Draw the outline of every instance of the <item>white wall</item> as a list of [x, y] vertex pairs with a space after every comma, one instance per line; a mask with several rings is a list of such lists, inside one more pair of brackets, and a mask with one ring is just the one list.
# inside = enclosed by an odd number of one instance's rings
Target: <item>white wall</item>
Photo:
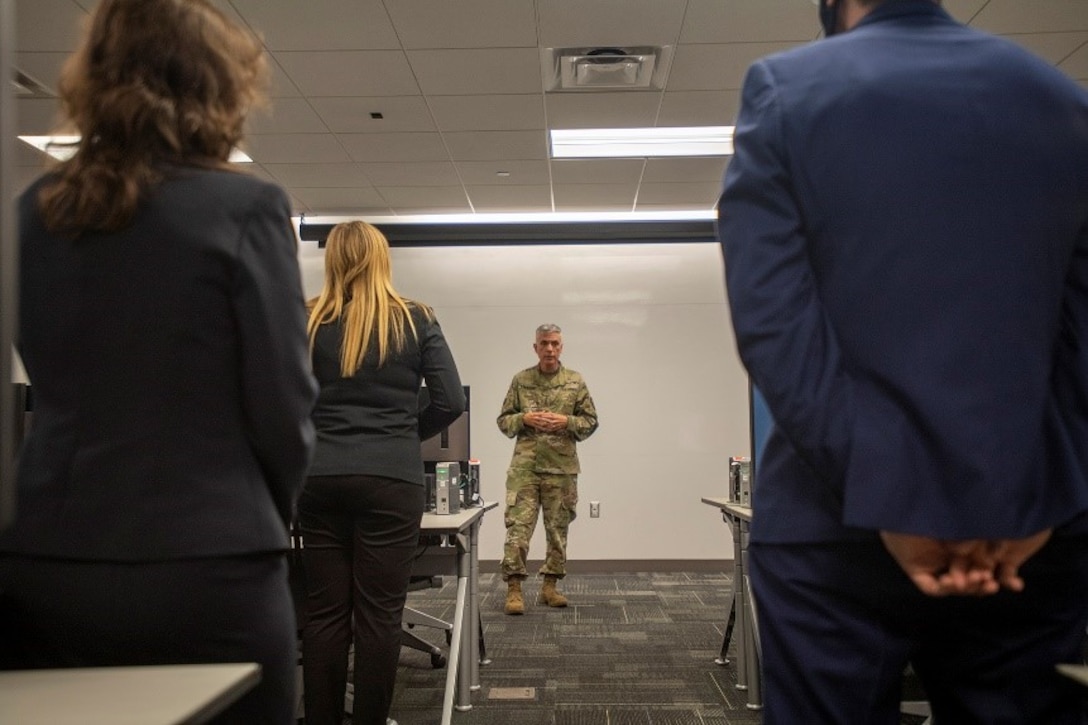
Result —
[[[537, 363], [532, 348], [535, 326], [550, 321], [563, 327], [563, 364], [584, 374], [600, 415], [600, 430], [578, 447], [581, 462], [579, 518], [571, 527], [568, 555], [573, 560], [731, 559], [731, 537], [717, 510], [700, 502], [702, 496], [726, 496], [728, 457], [749, 452], [747, 379], [735, 351], [725, 298], [722, 264], [718, 245], [707, 243], [635, 244], [428, 247], [393, 249], [394, 282], [399, 292], [434, 306], [455, 357], [463, 382], [471, 387], [471, 452], [481, 461], [483, 497], [501, 504], [485, 518], [481, 533], [481, 559], [500, 560], [503, 541], [502, 507], [506, 470], [514, 443], [500, 432], [494, 422], [513, 373]], [[323, 281], [323, 253], [314, 241], [299, 244], [306, 295], [316, 295]], [[545, 540], [539, 525], [529, 553], [532, 560], [543, 558]], [[601, 501], [601, 518], [589, 518], [590, 500]]]

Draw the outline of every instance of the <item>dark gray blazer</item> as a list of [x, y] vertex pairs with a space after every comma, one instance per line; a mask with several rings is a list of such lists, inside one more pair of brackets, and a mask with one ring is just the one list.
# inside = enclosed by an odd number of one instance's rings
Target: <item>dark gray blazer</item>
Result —
[[[435, 435], [459, 417], [466, 407], [465, 395], [455, 362], [437, 319], [428, 320], [419, 307], [412, 304], [410, 308], [417, 332], [416, 339], [409, 332], [405, 350], [388, 357], [384, 365], [379, 366], [376, 348], [372, 345], [359, 371], [349, 378], [342, 377], [340, 368], [341, 326], [337, 322], [319, 327], [313, 351], [313, 368], [320, 385], [320, 392], [314, 411], [317, 445], [309, 475], [363, 475], [387, 477], [422, 485], [424, 474], [420, 441]], [[427, 386], [426, 406], [420, 409], [420, 385], [424, 380]]]
[[40, 181], [23, 194], [19, 207], [20, 273], [19, 349], [35, 394], [34, 421], [21, 453], [16, 523], [0, 537], [0, 550], [71, 559], [141, 561], [238, 554], [287, 548], [286, 528], [311, 455], [314, 437], [310, 414], [317, 390], [307, 358], [303, 296], [287, 197], [278, 187], [239, 173], [178, 168], [143, 203], [130, 226], [117, 233], [95, 233], [73, 240], [46, 232], [35, 203]]

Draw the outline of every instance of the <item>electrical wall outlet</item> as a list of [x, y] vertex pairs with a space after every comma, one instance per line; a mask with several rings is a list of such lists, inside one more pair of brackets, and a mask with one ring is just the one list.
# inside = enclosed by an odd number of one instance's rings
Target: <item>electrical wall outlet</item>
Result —
[[600, 501], [590, 501], [590, 518], [599, 518], [600, 514]]

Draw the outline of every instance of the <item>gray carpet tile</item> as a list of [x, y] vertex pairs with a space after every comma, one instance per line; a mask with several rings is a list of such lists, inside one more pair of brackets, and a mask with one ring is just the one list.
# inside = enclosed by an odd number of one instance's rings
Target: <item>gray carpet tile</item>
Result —
[[[745, 708], [746, 693], [736, 690], [735, 664], [721, 667], [712, 662], [719, 652], [731, 597], [731, 579], [725, 574], [666, 573], [571, 574], [559, 586], [572, 602], [568, 608], [553, 609], [537, 602], [538, 579], [526, 581], [527, 614], [516, 618], [502, 614], [506, 586], [496, 574], [485, 574], [480, 579], [481, 611], [488, 665], [480, 667], [481, 689], [473, 695], [472, 710], [454, 713], [454, 725], [740, 725], [760, 723], [759, 713]], [[435, 725], [440, 717], [445, 669], [432, 669], [427, 654], [404, 649], [392, 715], [400, 725]], [[443, 587], [411, 593], [409, 606], [445, 619], [451, 618], [455, 583], [450, 578]], [[489, 699], [489, 688], [535, 688], [533, 700]], [[414, 633], [443, 647], [443, 633], [417, 626]]]
[[[728, 574], [651, 573], [571, 574], [559, 586], [572, 602], [568, 608], [552, 609], [536, 602], [539, 579], [526, 581], [526, 614], [517, 618], [502, 614], [506, 586], [496, 573], [483, 574], [480, 579], [481, 614], [488, 664], [480, 667], [480, 689], [472, 694], [472, 709], [453, 714], [453, 725], [760, 725], [760, 711], [747, 709], [747, 692], [737, 688], [735, 643], [730, 645], [730, 663], [721, 667], [712, 661], [718, 656], [731, 602], [731, 578]], [[402, 652], [392, 715], [400, 725], [438, 725], [440, 718], [446, 670], [432, 668], [429, 655], [406, 647]], [[439, 618], [452, 620], [456, 581], [450, 576], [441, 587], [411, 592], [408, 605]], [[443, 632], [420, 626], [413, 629], [418, 636], [445, 648]], [[521, 693], [532, 687], [532, 699], [503, 699], [512, 693]], [[903, 725], [922, 723], [922, 719], [904, 716]]]

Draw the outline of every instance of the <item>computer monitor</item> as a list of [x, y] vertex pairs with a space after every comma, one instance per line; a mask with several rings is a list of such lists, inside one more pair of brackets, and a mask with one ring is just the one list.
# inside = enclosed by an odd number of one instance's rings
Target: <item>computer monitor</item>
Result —
[[[469, 386], [464, 386], [466, 405], [465, 411], [443, 431], [421, 442], [422, 454], [425, 472], [433, 474], [435, 470], [435, 464], [441, 462], [461, 462], [466, 471], [470, 457], [470, 393]], [[421, 409], [426, 406], [429, 399], [427, 388], [423, 387], [420, 392], [419, 404]]]

